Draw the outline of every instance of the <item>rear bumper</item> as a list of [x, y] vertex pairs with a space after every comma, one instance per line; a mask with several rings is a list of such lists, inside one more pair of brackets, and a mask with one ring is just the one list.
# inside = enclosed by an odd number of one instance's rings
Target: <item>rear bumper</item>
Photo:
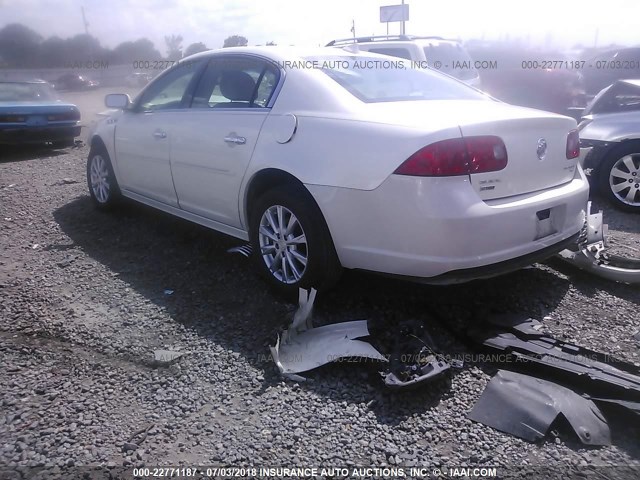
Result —
[[454, 283], [506, 273], [547, 258], [562, 250], [583, 227], [588, 196], [588, 183], [581, 168], [577, 168], [573, 180], [563, 185], [532, 193], [496, 200], [484, 201], [479, 198], [467, 177], [421, 178], [392, 175], [377, 189], [368, 191], [317, 186], [307, 186], [323, 212], [343, 267], [408, 277], [430, 283]]
[[71, 140], [80, 135], [81, 126], [77, 125], [69, 126], [28, 127], [13, 127], [4, 129], [0, 127], [0, 144], [30, 144]]
[[588, 167], [585, 166], [585, 161], [592, 149], [592, 147], [581, 147], [580, 150], [579, 163], [583, 169]]
[[452, 284], [463, 283], [474, 280], [490, 278], [509, 273], [526, 267], [535, 263], [544, 261], [555, 255], [562, 250], [569, 249], [576, 245], [580, 234], [576, 234], [556, 244], [549, 246], [537, 251], [512, 259], [489, 265], [465, 269], [451, 271], [436, 277], [425, 278], [396, 276], [406, 280], [421, 283], [448, 285]]

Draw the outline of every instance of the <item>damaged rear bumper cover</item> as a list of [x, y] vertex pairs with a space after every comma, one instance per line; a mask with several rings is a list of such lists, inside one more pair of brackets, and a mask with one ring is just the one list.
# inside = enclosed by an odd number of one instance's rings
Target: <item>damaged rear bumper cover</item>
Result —
[[410, 387], [438, 378], [450, 368], [449, 364], [435, 353], [430, 339], [419, 339], [422, 344], [419, 352], [414, 355], [408, 355], [412, 360], [398, 362], [394, 355], [382, 353], [370, 343], [362, 339], [371, 336], [367, 320], [352, 321], [318, 327], [312, 326], [312, 313], [316, 292], [313, 288], [310, 293], [300, 288], [299, 295], [299, 308], [295, 313], [291, 326], [278, 337], [275, 346], [270, 347], [273, 359], [281, 374], [285, 377], [297, 381], [305, 381], [298, 374], [344, 358], [359, 357], [381, 362], [387, 366], [380, 373], [386, 385], [392, 388]]
[[602, 211], [595, 213], [591, 213], [591, 202], [588, 202], [584, 229], [578, 250], [565, 249], [558, 254], [558, 258], [567, 262], [580, 269], [612, 281], [631, 284], [640, 284], [640, 259], [632, 259], [606, 254], [608, 226], [604, 224]]

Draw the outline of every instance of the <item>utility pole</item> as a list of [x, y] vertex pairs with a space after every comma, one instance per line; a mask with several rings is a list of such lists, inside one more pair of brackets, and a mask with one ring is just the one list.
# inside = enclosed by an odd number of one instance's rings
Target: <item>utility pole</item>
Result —
[[81, 10], [83, 22], [85, 30], [85, 33], [87, 37], [87, 44], [88, 48], [87, 53], [89, 57], [87, 61], [91, 60], [95, 60], [94, 58], [94, 54], [93, 47], [92, 45], [88, 28], [89, 24], [86, 18], [84, 7], [85, 6], [81, 6]]
[[81, 6], [81, 10], [83, 22], [85, 30], [86, 35], [88, 36], [89, 34], [88, 28], [89, 24], [86, 19], [84, 8], [84, 6]]

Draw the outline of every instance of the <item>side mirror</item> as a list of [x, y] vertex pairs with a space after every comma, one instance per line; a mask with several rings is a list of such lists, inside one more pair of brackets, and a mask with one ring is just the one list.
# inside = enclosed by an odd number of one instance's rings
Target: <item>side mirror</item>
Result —
[[109, 108], [120, 109], [124, 109], [128, 107], [131, 103], [129, 95], [123, 94], [107, 94], [105, 97], [105, 105]]

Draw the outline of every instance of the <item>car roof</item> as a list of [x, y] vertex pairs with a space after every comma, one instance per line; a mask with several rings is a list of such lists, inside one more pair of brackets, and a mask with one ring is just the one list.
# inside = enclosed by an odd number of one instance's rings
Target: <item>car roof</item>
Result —
[[322, 57], [350, 56], [357, 55], [367, 56], [376, 55], [365, 51], [359, 51], [352, 44], [340, 46], [344, 48], [326, 47], [293, 47], [268, 46], [246, 47], [229, 47], [197, 53], [188, 57], [181, 59], [180, 62], [195, 60], [201, 58], [207, 58], [212, 56], [238, 54], [257, 55], [270, 59], [276, 62], [281, 62], [298, 58], [311, 57], [317, 56]]
[[396, 43], [401, 42], [436, 45], [442, 43], [452, 44], [450, 43], [460, 44], [457, 40], [444, 38], [439, 36], [426, 36], [404, 35], [385, 35], [381, 36], [373, 36], [349, 38], [339, 39], [333, 40], [326, 45], [329, 46], [335, 46], [352, 44], [357, 43], [367, 43], [365, 44], [378, 43], [382, 44], [391, 42]]

